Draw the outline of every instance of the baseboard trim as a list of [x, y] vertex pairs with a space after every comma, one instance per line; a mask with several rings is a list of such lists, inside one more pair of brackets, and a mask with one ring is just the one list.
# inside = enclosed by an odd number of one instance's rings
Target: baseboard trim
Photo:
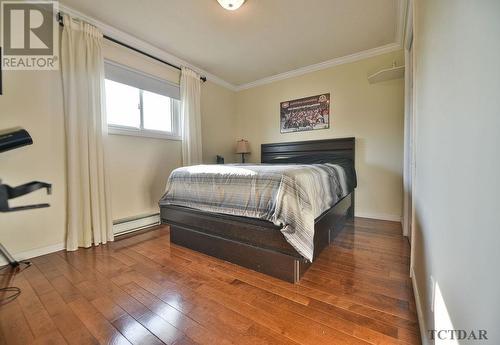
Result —
[[411, 278], [415, 301], [417, 312], [418, 321], [419, 325], [421, 338], [421, 342], [425, 345], [429, 343], [427, 337], [425, 322], [419, 291], [415, 273], [412, 266], [411, 271]]
[[[17, 253], [12, 255], [17, 261], [26, 260], [36, 257], [56, 252], [65, 249], [65, 243], [60, 243], [48, 246], [34, 249], [27, 251]], [[2, 257], [0, 257], [0, 266], [3, 266], [9, 263]]]
[[160, 217], [159, 212], [155, 214], [144, 215], [123, 219], [114, 221], [113, 228], [113, 232], [115, 236], [121, 235], [135, 231], [141, 230], [150, 227], [160, 224]]
[[[141, 216], [128, 218], [114, 221], [113, 228], [114, 235], [121, 235], [160, 224], [160, 216], [158, 212], [157, 214], [152, 214]], [[65, 242], [55, 244], [30, 250], [12, 254], [17, 261], [26, 260], [36, 257], [56, 252], [65, 249]], [[0, 254], [0, 267], [9, 264]]]
[[[116, 236], [140, 230], [160, 224], [160, 216], [158, 212], [157, 214], [153, 214], [116, 220], [113, 225], [113, 232]], [[38, 248], [14, 254], [13, 255], [16, 260], [25, 260], [59, 251], [65, 249], [65, 243], [58, 243], [53, 245]], [[355, 217], [359, 217], [375, 219], [391, 221], [402, 221], [400, 216], [380, 214], [360, 213], [356, 213]], [[0, 257], [0, 266], [7, 264], [7, 261], [2, 257]]]
[[402, 217], [400, 215], [396, 215], [377, 213], [373, 213], [355, 212], [355, 217], [367, 218], [381, 220], [389, 221], [400, 222], [402, 221]]

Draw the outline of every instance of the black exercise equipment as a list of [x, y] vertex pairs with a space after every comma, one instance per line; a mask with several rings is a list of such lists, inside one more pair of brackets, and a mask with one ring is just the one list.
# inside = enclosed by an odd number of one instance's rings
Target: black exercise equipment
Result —
[[[0, 212], [12, 212], [49, 207], [50, 205], [46, 203], [12, 207], [9, 206], [8, 200], [16, 198], [33, 192], [40, 189], [45, 188], [48, 194], [51, 194], [51, 184], [43, 182], [35, 181], [30, 182], [16, 187], [12, 187], [6, 184], [2, 184], [0, 179]], [[0, 132], [0, 153], [27, 145], [31, 145], [33, 141], [29, 133], [23, 129], [13, 129]], [[12, 267], [18, 267], [21, 263], [29, 265], [28, 261], [20, 262], [16, 261], [3, 245], [0, 242], [0, 252], [7, 260]]]

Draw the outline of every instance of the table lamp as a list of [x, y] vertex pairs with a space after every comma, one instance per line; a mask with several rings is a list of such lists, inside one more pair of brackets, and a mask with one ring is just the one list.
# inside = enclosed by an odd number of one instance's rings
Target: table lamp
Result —
[[245, 163], [245, 154], [250, 153], [250, 146], [248, 141], [243, 139], [237, 141], [236, 149], [236, 153], [239, 154], [241, 154], [242, 158], [242, 163]]

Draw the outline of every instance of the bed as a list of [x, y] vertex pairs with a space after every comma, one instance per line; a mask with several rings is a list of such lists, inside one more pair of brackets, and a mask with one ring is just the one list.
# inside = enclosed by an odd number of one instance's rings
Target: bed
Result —
[[[307, 254], [293, 242], [293, 246], [282, 224], [278, 225], [268, 220], [229, 214], [217, 213], [186, 206], [186, 203], [166, 202], [166, 194], [160, 202], [161, 223], [170, 225], [170, 241], [175, 244], [189, 248], [293, 283], [297, 282], [314, 260], [331, 241], [335, 235], [354, 214], [354, 183], [351, 188], [330, 207], [313, 219], [313, 235], [312, 240], [313, 252]], [[279, 168], [282, 164], [316, 166], [343, 160], [351, 163], [354, 171], [355, 151], [355, 138], [342, 138], [336, 139], [268, 144], [261, 145], [261, 163]]]

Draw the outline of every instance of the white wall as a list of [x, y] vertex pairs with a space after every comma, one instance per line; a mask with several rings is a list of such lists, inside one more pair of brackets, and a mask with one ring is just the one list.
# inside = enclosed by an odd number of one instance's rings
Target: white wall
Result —
[[[238, 136], [249, 140], [252, 151], [248, 158], [253, 162], [260, 162], [260, 144], [265, 143], [322, 139], [355, 136], [356, 140], [356, 167], [358, 175], [358, 187], [356, 191], [356, 216], [396, 220], [400, 219], [402, 212], [403, 123], [404, 119], [404, 83], [402, 79], [372, 84], [368, 83], [367, 76], [381, 69], [392, 66], [393, 61], [403, 65], [403, 52], [398, 51], [338, 66], [242, 91], [237, 94]], [[279, 111], [280, 102], [329, 92], [331, 98], [330, 129], [280, 134]]]
[[[489, 341], [460, 341], [459, 344], [500, 344], [500, 280], [499, 276], [500, 250], [500, 204], [498, 198], [500, 194], [500, 162], [499, 158], [500, 140], [500, 0], [421, 0], [416, 2], [415, 42], [416, 66], [416, 173], [415, 210], [416, 222], [414, 242], [415, 256], [414, 271], [423, 313], [424, 343], [431, 343], [426, 333], [429, 329], [449, 328], [469, 330], [487, 329]], [[435, 312], [431, 311], [433, 290], [431, 276], [438, 285], [440, 293], [436, 293]]]

